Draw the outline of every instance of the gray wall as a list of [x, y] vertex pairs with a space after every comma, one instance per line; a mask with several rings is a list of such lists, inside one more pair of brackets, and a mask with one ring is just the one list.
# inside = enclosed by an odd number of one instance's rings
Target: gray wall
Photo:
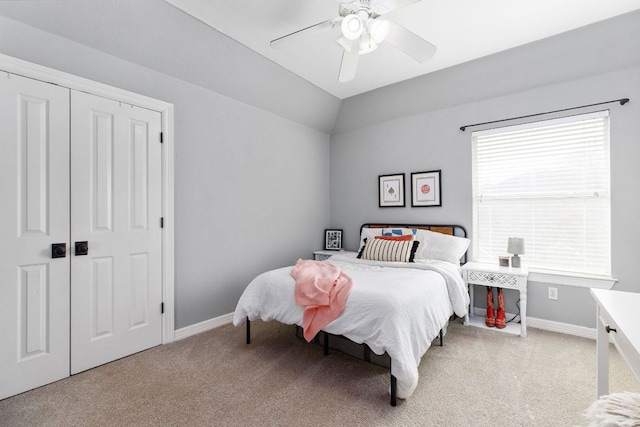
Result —
[[[332, 130], [340, 102], [338, 99], [190, 16], [162, 0], [72, 0], [60, 1], [38, 0], [2, 0], [0, 4], [0, 14], [12, 19], [125, 60], [176, 78], [193, 83], [244, 103], [328, 133]], [[58, 52], [62, 53], [56, 62], [69, 66], [82, 57], [72, 57], [65, 53], [64, 43], [54, 39], [45, 39], [45, 44], [37, 47], [36, 52], [30, 53], [29, 39], [11, 37], [13, 48], [25, 54], [35, 55], [44, 51], [50, 56]], [[96, 62], [96, 66], [110, 66]]]
[[[627, 97], [633, 100], [624, 107], [611, 105], [612, 159], [613, 275], [620, 280], [615, 289], [640, 292], [640, 285], [631, 271], [637, 254], [640, 169], [635, 167], [640, 149], [640, 13], [635, 13], [341, 101], [159, 0], [86, 1], [0, 1], [0, 52], [175, 104], [176, 183], [176, 328], [180, 328], [231, 312], [249, 279], [266, 269], [286, 265], [322, 246], [322, 230], [328, 226], [344, 228], [346, 248], [356, 249], [359, 226], [365, 221], [459, 223], [471, 231], [471, 176], [470, 131], [460, 132], [461, 125]], [[442, 169], [442, 208], [377, 208], [377, 175], [419, 171]], [[593, 327], [595, 307], [586, 289], [559, 287], [559, 302], [547, 301], [545, 284], [529, 283], [529, 314], [534, 317]], [[514, 311], [514, 294], [507, 295], [509, 311]]]
[[[640, 158], [640, 12], [469, 63], [346, 100], [341, 107], [341, 115], [331, 139], [331, 224], [352, 231], [345, 236], [347, 249], [357, 249], [357, 229], [363, 222], [459, 223], [472, 233], [471, 164], [471, 129], [461, 132], [459, 126], [629, 97], [632, 101], [624, 106], [613, 104], [603, 107], [611, 109], [612, 256], [613, 276], [619, 280], [614, 289], [640, 292], [640, 287], [633, 266], [640, 253], [637, 242], [640, 235], [640, 223], [637, 218], [640, 201], [640, 169], [637, 165]], [[378, 208], [378, 175], [404, 172], [408, 183], [410, 172], [442, 169], [442, 207], [418, 208]], [[595, 328], [595, 306], [587, 289], [559, 285], [559, 301], [547, 300], [547, 283], [529, 283], [528, 316]], [[516, 291], [507, 295], [507, 310], [515, 313]], [[476, 298], [476, 306], [484, 307], [483, 296]], [[410, 206], [410, 188], [407, 184], [407, 206]], [[395, 105], [404, 112], [399, 118]], [[370, 121], [370, 115], [376, 117], [377, 124]], [[599, 46], [609, 46], [604, 52]], [[347, 125], [343, 113], [350, 119]], [[432, 97], [426, 89], [433, 89]]]
[[[19, 58], [169, 102], [175, 104], [175, 175], [176, 329], [232, 312], [241, 293], [252, 278], [262, 271], [291, 264], [299, 257], [308, 257], [323, 244], [322, 230], [329, 225], [329, 134], [233, 99], [202, 87], [18, 22], [0, 16], [0, 53]], [[301, 83], [284, 71], [280, 78], [290, 76], [294, 87]], [[231, 61], [235, 51], [230, 50], [226, 54]], [[130, 42], [125, 34], [120, 43]]]

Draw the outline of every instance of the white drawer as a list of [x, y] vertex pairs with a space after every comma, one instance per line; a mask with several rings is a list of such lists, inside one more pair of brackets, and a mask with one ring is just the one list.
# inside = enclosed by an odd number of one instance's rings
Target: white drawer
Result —
[[518, 289], [518, 277], [514, 275], [499, 273], [469, 270], [467, 273], [467, 283], [476, 284], [487, 286], [498, 286], [500, 287]]
[[639, 381], [640, 381], [640, 353], [632, 344], [624, 333], [608, 314], [606, 311], [602, 310], [600, 316], [600, 320], [603, 325], [610, 328], [609, 335], [617, 349], [619, 354], [623, 357]]

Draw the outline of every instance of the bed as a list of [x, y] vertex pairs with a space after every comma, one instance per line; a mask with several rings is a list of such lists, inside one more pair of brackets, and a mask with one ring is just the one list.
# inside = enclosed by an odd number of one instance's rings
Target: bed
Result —
[[[421, 358], [431, 345], [432, 341], [442, 334], [452, 316], [464, 317], [469, 307], [469, 295], [460, 273], [460, 261], [464, 262], [469, 243], [464, 228], [456, 225], [364, 224], [361, 228], [360, 245], [356, 253], [337, 253], [326, 261], [311, 261], [321, 263], [328, 262], [351, 279], [353, 283], [341, 313], [320, 329], [323, 333], [343, 336], [356, 343], [365, 345], [378, 355], [387, 353], [391, 361], [391, 405], [396, 406], [396, 398], [408, 398], [418, 385], [418, 367]], [[296, 267], [288, 266], [260, 274], [246, 288], [238, 302], [233, 319], [234, 326], [246, 324], [247, 342], [250, 343], [250, 321], [259, 319], [304, 327], [303, 320], [304, 307], [296, 304], [296, 281], [291, 275]], [[325, 338], [325, 354], [327, 351], [328, 334]]]

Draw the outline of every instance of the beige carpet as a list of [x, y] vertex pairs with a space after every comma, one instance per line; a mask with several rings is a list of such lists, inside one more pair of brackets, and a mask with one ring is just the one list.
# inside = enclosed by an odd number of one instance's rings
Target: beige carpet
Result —
[[[253, 344], [244, 345], [244, 329], [228, 325], [169, 345], [157, 347], [0, 402], [0, 425], [5, 426], [293, 426], [302, 425], [337, 426], [572, 426], [588, 424], [581, 414], [595, 399], [595, 341], [530, 328], [526, 339], [493, 331], [463, 326], [457, 321], [449, 327], [444, 347], [434, 345], [421, 360], [419, 385], [413, 396], [392, 408], [388, 402], [389, 375], [385, 368], [363, 362], [338, 352], [323, 356], [321, 347], [307, 343], [295, 336], [295, 328], [275, 323], [252, 322]], [[610, 391], [640, 391], [634, 376], [612, 346]]]

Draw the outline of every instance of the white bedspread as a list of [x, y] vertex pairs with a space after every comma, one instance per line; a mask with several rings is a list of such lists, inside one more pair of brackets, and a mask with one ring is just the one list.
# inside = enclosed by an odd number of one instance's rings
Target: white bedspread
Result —
[[[388, 353], [391, 358], [391, 373], [397, 378], [397, 397], [406, 398], [412, 394], [418, 383], [418, 367], [421, 358], [454, 312], [461, 317], [467, 313], [469, 297], [458, 267], [448, 262], [423, 260], [417, 263], [402, 263], [365, 261], [346, 255], [334, 255], [329, 260], [351, 277], [354, 284], [342, 315], [322, 329], [329, 333], [344, 336], [357, 343], [365, 343], [377, 354]], [[290, 276], [292, 266], [265, 272], [254, 279], [242, 294], [235, 311], [233, 322], [236, 327], [243, 324], [247, 317], [251, 320], [259, 318], [265, 321], [276, 320], [283, 323], [302, 326], [303, 307], [296, 305], [294, 296], [295, 280]]]

